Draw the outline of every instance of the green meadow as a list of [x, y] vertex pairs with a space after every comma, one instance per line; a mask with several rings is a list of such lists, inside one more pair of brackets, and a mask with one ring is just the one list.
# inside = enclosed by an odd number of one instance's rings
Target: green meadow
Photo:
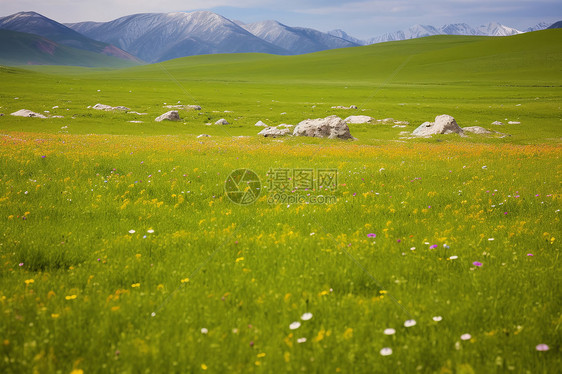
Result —
[[[560, 29], [502, 38], [445, 36], [293, 56], [276, 56], [253, 54], [199, 56], [122, 69], [49, 66], [0, 67], [0, 205], [0, 373], [290, 372], [380, 373], [553, 373], [561, 366], [560, 229], [562, 58]], [[349, 125], [354, 141], [293, 137], [271, 139], [257, 136], [259, 119], [270, 126], [332, 115], [364, 115], [410, 122], [405, 128], [386, 124]], [[461, 126], [482, 126], [511, 136], [449, 135], [407, 140], [414, 128], [440, 114], [451, 114]], [[225, 194], [225, 183], [232, 170], [250, 169], [259, 177], [259, 196], [250, 204], [238, 205]], [[180, 110], [181, 122], [154, 122], [155, 118], [177, 104], [199, 104], [203, 110]], [[98, 111], [87, 107], [98, 103], [125, 106], [141, 114]], [[65, 117], [42, 119], [9, 116], [20, 108]], [[321, 178], [320, 171], [334, 172], [338, 181]], [[311, 172], [311, 179], [298, 179], [302, 170]], [[224, 117], [230, 125], [209, 125]], [[331, 107], [357, 105], [353, 111]]]

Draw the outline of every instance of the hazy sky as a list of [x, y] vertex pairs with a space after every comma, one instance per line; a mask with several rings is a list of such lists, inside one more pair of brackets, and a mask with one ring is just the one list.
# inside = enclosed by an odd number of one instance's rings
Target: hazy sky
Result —
[[25, 0], [0, 0], [0, 17], [21, 11], [33, 10], [59, 22], [106, 21], [134, 13], [188, 11], [204, 9], [210, 10], [229, 18], [249, 22], [271, 19], [275, 19], [290, 26], [312, 27], [324, 31], [340, 28], [357, 37], [365, 38], [406, 28], [415, 24], [429, 24], [437, 26], [447, 23], [465, 22], [474, 26], [494, 21], [516, 28], [523, 29], [543, 21], [551, 23], [562, 19], [562, 0], [554, 0], [382, 0], [240, 0], [234, 1], [214, 0]]

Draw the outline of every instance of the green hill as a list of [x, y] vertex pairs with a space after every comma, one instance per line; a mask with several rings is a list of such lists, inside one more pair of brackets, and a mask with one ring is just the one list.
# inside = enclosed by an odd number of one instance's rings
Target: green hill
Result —
[[53, 41], [33, 34], [24, 33], [0, 29], [0, 64], [9, 65], [66, 65], [90, 67], [128, 67], [136, 65], [134, 62], [121, 59], [94, 52], [64, 46]]

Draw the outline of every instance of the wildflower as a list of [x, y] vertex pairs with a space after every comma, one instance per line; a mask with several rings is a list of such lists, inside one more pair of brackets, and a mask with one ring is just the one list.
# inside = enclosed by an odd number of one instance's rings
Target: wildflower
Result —
[[201, 328], [201, 333], [204, 334], [208, 334], [208, 329], [206, 328]]
[[181, 283], [185, 283], [189, 282], [189, 278], [185, 278], [181, 280]]
[[258, 358], [262, 358], [266, 356], [266, 353], [263, 352], [258, 354], [257, 355]]
[[407, 327], [411, 327], [416, 325], [416, 321], [412, 319], [411, 319], [404, 321], [404, 326]]
[[72, 300], [77, 298], [77, 295], [69, 295], [64, 297], [66, 298], [64, 299], [68, 300]]
[[129, 230], [129, 232], [130, 234], [134, 234], [136, 231], [133, 229]]
[[52, 316], [51, 317], [54, 319], [58, 318], [60, 315], [55, 313], [54, 313], [50, 315]]
[[202, 371], [203, 370], [207, 370], [208, 369], [207, 365], [203, 363], [204, 364], [201, 364]]
[[458, 256], [454, 255], [452, 256], [450, 256], [449, 259], [452, 260], [458, 259]]
[[291, 323], [289, 327], [290, 327], [291, 331], [292, 330], [298, 329], [301, 325], [301, 323], [297, 321], [292, 323]]
[[436, 322], [440, 322], [442, 319], [442, 317], [440, 316], [434, 316], [432, 319]]
[[467, 341], [465, 340], [469, 340], [473, 337], [469, 334], [467, 333], [462, 335], [461, 334], [461, 338], [460, 336], [461, 340]]
[[540, 344], [536, 346], [536, 350], [539, 351], [547, 351], [549, 350], [549, 346], [545, 344]]
[[372, 238], [376, 238], [376, 234], [374, 233], [370, 233], [366, 235], [368, 236], [366, 237]]
[[474, 260], [473, 265], [474, 265], [478, 267], [481, 267], [483, 264], [481, 262], [475, 261]]
[[26, 285], [28, 285], [32, 283], [34, 283], [34, 279], [28, 279], [24, 281]]
[[298, 338], [297, 341], [297, 343], [303, 343], [307, 341], [307, 338], [305, 337], [301, 337], [303, 338]]
[[394, 331], [396, 330], [392, 328], [388, 328], [384, 330], [384, 334], [387, 335], [394, 335], [396, 331]]
[[438, 247], [435, 243], [434, 245], [432, 245], [431, 244], [430, 249], [436, 249]]
[[301, 316], [301, 320], [306, 321], [310, 320], [313, 316], [313, 314], [311, 313], [305, 313]]
[[135, 283], [130, 286], [134, 288], [140, 287], [140, 283]]
[[527, 256], [531, 257], [534, 256], [532, 253], [528, 253]]
[[388, 356], [393, 354], [391, 353], [393, 353], [391, 348], [385, 347], [380, 350], [380, 354], [383, 356]]
[[154, 233], [154, 230], [153, 229], [149, 229], [148, 228], [147, 233], [151, 233], [150, 234]]
[[23, 261], [21, 264], [20, 262], [18, 266], [20, 267], [24, 266], [24, 265]]

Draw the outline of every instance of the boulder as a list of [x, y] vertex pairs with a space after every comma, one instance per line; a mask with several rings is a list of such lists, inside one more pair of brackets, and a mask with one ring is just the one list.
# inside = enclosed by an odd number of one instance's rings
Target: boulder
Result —
[[503, 125], [505, 124], [499, 121], [495, 121], [491, 124], [494, 125]]
[[484, 135], [485, 134], [492, 134], [493, 132], [486, 129], [482, 127], [478, 126], [472, 126], [470, 127], [466, 127], [462, 128], [464, 132], [468, 132], [471, 133]]
[[308, 119], [301, 122], [294, 128], [293, 135], [296, 136], [304, 136], [336, 139], [352, 139], [348, 125], [338, 116], [333, 115], [325, 118], [312, 119]]
[[97, 110], [114, 111], [112, 110], [126, 111], [130, 110], [129, 108], [122, 106], [118, 106], [114, 107], [107, 105], [98, 103], [92, 107], [93, 109]]
[[173, 110], [165, 113], [155, 119], [156, 122], [160, 122], [165, 120], [172, 121], [179, 121], [180, 119], [178, 111]]
[[430, 136], [436, 134], [450, 134], [454, 133], [464, 135], [463, 131], [456, 122], [456, 121], [452, 116], [446, 115], [440, 115], [435, 118], [435, 122], [425, 122], [413, 131], [412, 135], [419, 136]]
[[267, 127], [258, 133], [258, 135], [261, 135], [265, 137], [276, 137], [285, 136], [291, 133], [290, 129], [285, 128], [271, 127]]
[[217, 121], [216, 120], [215, 125], [228, 125], [229, 123], [228, 121], [224, 119], [221, 119]]
[[372, 122], [375, 119], [371, 117], [363, 115], [358, 115], [356, 116], [350, 116], [345, 119], [344, 120], [345, 123], [350, 124], [363, 124]]
[[43, 115], [26, 109], [23, 109], [10, 114], [13, 116], [26, 117], [27, 117], [46, 118], [48, 118], [47, 117]]
[[210, 135], [206, 134], [201, 134], [197, 136], [197, 138], [210, 137], [212, 137]]
[[261, 120], [259, 121], [255, 124], [255, 126], [264, 127], [268, 127], [268, 125], [263, 122]]
[[[348, 110], [353, 109], [357, 109], [359, 108], [355, 105], [352, 105], [348, 107], [344, 106], [333, 106], [330, 108], [335, 109], [341, 109]], [[315, 107], [314, 105], [313, 109]]]

